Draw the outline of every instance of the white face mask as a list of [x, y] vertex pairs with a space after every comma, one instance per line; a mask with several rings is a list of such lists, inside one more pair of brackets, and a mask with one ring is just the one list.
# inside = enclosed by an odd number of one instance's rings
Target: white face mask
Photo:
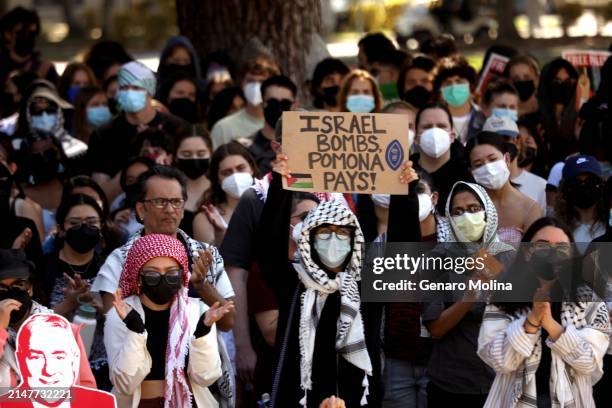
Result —
[[376, 206], [383, 208], [389, 208], [390, 196], [389, 194], [372, 194], [371, 198]]
[[247, 82], [243, 88], [243, 92], [248, 103], [253, 106], [257, 106], [263, 103], [261, 92], [261, 82]]
[[472, 175], [477, 183], [488, 189], [497, 190], [501, 188], [509, 179], [510, 172], [504, 158], [493, 162], [488, 163], [477, 168], [472, 171]]
[[300, 241], [302, 231], [303, 223], [301, 220], [300, 222], [292, 226], [291, 239], [297, 244], [299, 244], [299, 239]]
[[418, 195], [419, 209], [419, 221], [422, 222], [431, 214], [433, 213], [433, 204], [431, 196], [428, 194], [423, 193]]
[[347, 237], [343, 239], [338, 236], [334, 231], [330, 234], [319, 234], [315, 236], [314, 247], [322, 263], [329, 268], [336, 268], [342, 265], [351, 251], [351, 239]]
[[439, 158], [450, 149], [451, 141], [450, 133], [443, 129], [434, 127], [426, 130], [421, 133], [419, 145], [422, 152], [428, 156], [435, 158]]
[[228, 177], [224, 179], [221, 186], [224, 192], [230, 196], [234, 198], [240, 198], [243, 193], [253, 184], [253, 178], [251, 174], [243, 172], [238, 172], [240, 173], [235, 173]]

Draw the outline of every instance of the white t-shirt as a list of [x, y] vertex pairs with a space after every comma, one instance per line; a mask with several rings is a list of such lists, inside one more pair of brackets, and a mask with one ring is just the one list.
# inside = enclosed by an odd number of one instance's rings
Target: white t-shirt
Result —
[[580, 250], [580, 243], [590, 243], [594, 239], [606, 233], [606, 226], [602, 223], [599, 222], [594, 225], [581, 223], [574, 230], [573, 232], [574, 240]]
[[[101, 292], [114, 293], [118, 287], [119, 281], [128, 252], [132, 245], [141, 235], [143, 231], [138, 231], [127, 243], [111, 252], [100, 269], [90, 291], [97, 292]], [[184, 243], [186, 242], [191, 252], [191, 256], [197, 256], [197, 249], [210, 249], [213, 256], [213, 262], [207, 274], [206, 279], [213, 284], [215, 288], [223, 298], [227, 299], [235, 296], [230, 280], [224, 268], [224, 262], [216, 247], [196, 241], [186, 235], [183, 231], [179, 230], [177, 234]]]
[[565, 163], [563, 162], [558, 162], [551, 168], [547, 182], [550, 185], [558, 188], [561, 180], [562, 178], [562, 173]]
[[524, 169], [519, 176], [510, 181], [519, 185], [518, 190], [533, 200], [536, 201], [544, 213], [546, 212], [546, 192], [545, 190], [547, 181], [544, 179]]
[[467, 137], [469, 125], [469, 123], [472, 113], [462, 116], [453, 116], [452, 118], [454, 127], [457, 133], [457, 136], [463, 145], [465, 145], [467, 141]]
[[214, 150], [219, 146], [230, 142], [237, 139], [253, 137], [264, 125], [264, 118], [256, 118], [247, 113], [245, 109], [242, 109], [218, 121], [212, 128], [211, 135]]

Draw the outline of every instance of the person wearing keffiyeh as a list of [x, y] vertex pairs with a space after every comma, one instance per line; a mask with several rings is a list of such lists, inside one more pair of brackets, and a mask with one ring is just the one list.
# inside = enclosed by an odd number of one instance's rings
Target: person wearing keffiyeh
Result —
[[[366, 328], [362, 320], [359, 283], [361, 279], [361, 265], [364, 237], [356, 217], [349, 208], [335, 200], [323, 201], [306, 215], [297, 213], [297, 208], [306, 199], [294, 192], [282, 189], [282, 177], [286, 175], [286, 156], [280, 154], [267, 193], [258, 233], [258, 263], [266, 283], [275, 293], [279, 307], [279, 314], [275, 347], [277, 358], [272, 387], [270, 391], [272, 407], [317, 407], [327, 398], [333, 395], [341, 397], [350, 408], [373, 404], [369, 389], [372, 373], [372, 362], [366, 346]], [[298, 248], [293, 256], [288, 256], [290, 248]], [[316, 202], [317, 196], [309, 200]]]
[[[114, 306], [107, 315], [104, 340], [109, 360], [110, 377], [117, 400], [118, 407], [145, 407], [188, 408], [194, 402], [200, 407], [217, 407], [218, 403], [207, 388], [221, 376], [221, 362], [217, 343], [215, 323], [234, 306], [232, 301], [220, 308], [218, 302], [209, 309], [201, 300], [188, 297], [188, 287], [190, 276], [187, 253], [182, 243], [175, 238], [160, 234], [149, 234], [137, 240], [129, 251], [115, 298]], [[202, 273], [203, 268], [197, 267], [193, 273]]]

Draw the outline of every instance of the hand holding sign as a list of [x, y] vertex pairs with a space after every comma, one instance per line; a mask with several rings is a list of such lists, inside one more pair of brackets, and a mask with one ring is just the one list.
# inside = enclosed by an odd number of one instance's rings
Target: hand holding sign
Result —
[[409, 129], [408, 118], [402, 115], [361, 113], [295, 112], [283, 112], [283, 152], [287, 154], [285, 164], [282, 159], [275, 166], [276, 171], [285, 176], [283, 183], [284, 188], [297, 191], [378, 194], [407, 194], [406, 188], [398, 176], [409, 150]]
[[276, 155], [276, 159], [274, 162], [272, 170], [273, 171], [279, 174], [283, 177], [285, 178], [289, 178], [290, 177], [290, 173], [288, 165], [288, 159], [289, 159], [287, 155], [280, 153]]
[[415, 170], [414, 170], [412, 161], [408, 161], [402, 165], [400, 177], [400, 182], [403, 184], [409, 184], [419, 179], [418, 175]]

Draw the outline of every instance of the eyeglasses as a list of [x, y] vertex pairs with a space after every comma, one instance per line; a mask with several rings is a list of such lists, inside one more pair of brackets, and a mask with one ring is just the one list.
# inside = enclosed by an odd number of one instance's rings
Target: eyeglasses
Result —
[[8, 291], [13, 288], [18, 289], [25, 291], [27, 291], [30, 289], [30, 285], [29, 281], [25, 280], [18, 280], [14, 282], [9, 286], [2, 284], [0, 284], [0, 293]]
[[84, 224], [90, 227], [94, 227], [99, 228], [101, 224], [101, 221], [99, 217], [92, 217], [80, 218], [74, 217], [66, 219], [65, 224], [68, 225], [68, 229], [76, 228], [80, 228]]
[[471, 205], [470, 205], [465, 208], [458, 207], [452, 209], [451, 214], [453, 216], [460, 216], [467, 212], [468, 213], [472, 214], [477, 213], [484, 210], [482, 206], [478, 204], [473, 204]]
[[173, 209], [182, 209], [185, 204], [185, 200], [181, 198], [153, 198], [148, 200], [142, 200], [143, 203], [149, 202], [155, 208], [160, 209], [164, 209], [169, 203]]
[[142, 271], [140, 274], [144, 283], [148, 286], [154, 287], [159, 285], [163, 278], [168, 285], [175, 285], [180, 283], [183, 272], [182, 269], [175, 270], [169, 271], [165, 274], [160, 273], [155, 271]]
[[562, 242], [556, 243], [551, 243], [544, 241], [537, 241], [530, 244], [535, 251], [542, 252], [557, 252], [565, 254], [571, 254], [572, 250], [571, 244]]
[[316, 235], [317, 238], [323, 240], [327, 240], [331, 238], [332, 233], [335, 233], [339, 240], [350, 240], [352, 233], [352, 229], [345, 227], [341, 227], [334, 230], [327, 228], [323, 228], [318, 231]]

